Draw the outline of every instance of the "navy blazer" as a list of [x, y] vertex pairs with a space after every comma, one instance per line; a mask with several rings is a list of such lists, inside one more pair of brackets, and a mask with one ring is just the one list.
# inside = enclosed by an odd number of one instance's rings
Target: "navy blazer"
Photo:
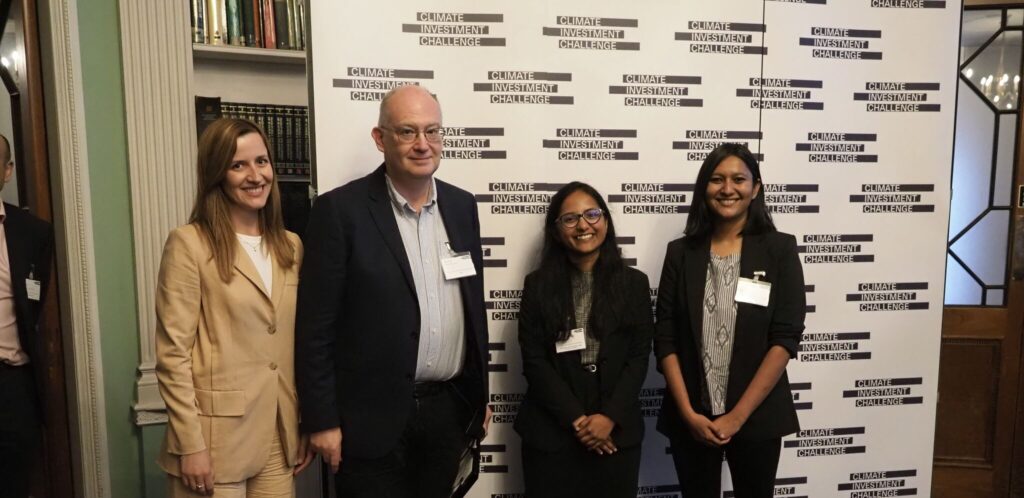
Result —
[[[28, 355], [37, 386], [37, 403], [42, 403], [43, 399], [41, 387], [46, 362], [41, 357], [44, 348], [37, 330], [50, 275], [53, 237], [50, 224], [12, 204], [4, 203], [6, 215], [3, 224], [5, 233], [18, 334], [21, 347]], [[31, 273], [32, 278], [41, 282], [40, 300], [30, 300], [27, 295], [26, 280]]]
[[[580, 352], [555, 353], [554, 334], [565, 327], [565, 318], [543, 313], [541, 302], [552, 299], [571, 299], [571, 296], [554, 296], [538, 284], [537, 271], [525, 278], [519, 321], [519, 340], [523, 361], [523, 370], [528, 382], [526, 396], [519, 409], [514, 428], [528, 445], [542, 450], [556, 451], [577, 441], [571, 423], [580, 416], [589, 414], [574, 393], [578, 389], [572, 382], [571, 369], [579, 370], [581, 366]], [[639, 393], [646, 376], [650, 353], [653, 324], [648, 277], [638, 269], [626, 268], [622, 279], [625, 307], [609, 314], [608, 331], [601, 331], [601, 345], [597, 361], [600, 384], [600, 405], [596, 411], [607, 416], [616, 423], [611, 436], [618, 448], [641, 444], [644, 429], [639, 398]]]
[[[306, 434], [340, 426], [344, 435], [343, 455], [373, 459], [388, 454], [397, 444], [414, 405], [413, 389], [418, 351], [420, 312], [411, 270], [387, 190], [384, 164], [372, 173], [320, 196], [314, 203], [304, 241], [306, 250], [298, 291], [295, 363], [302, 429]], [[437, 201], [453, 251], [469, 251], [478, 274], [459, 280], [465, 320], [466, 353], [462, 374], [453, 381], [460, 395], [466, 400], [472, 417], [466, 421], [467, 435], [480, 438], [488, 395], [487, 374], [487, 326], [483, 298], [483, 262], [476, 202], [472, 194], [437, 179]]]
[[[780, 232], [744, 235], [741, 253], [740, 277], [752, 278], [755, 271], [765, 271], [762, 280], [772, 283], [768, 306], [764, 307], [746, 303], [738, 303], [733, 346], [726, 397], [726, 410], [732, 410], [750, 383], [769, 349], [776, 345], [784, 347], [794, 359], [797, 355], [806, 311], [804, 281], [794, 236]], [[706, 382], [701, 359], [702, 344], [703, 301], [710, 250], [710, 239], [693, 243], [686, 237], [669, 242], [659, 288], [654, 348], [658, 362], [673, 352], [678, 356], [691, 404], [698, 413], [708, 414], [702, 410], [700, 383]], [[734, 437], [745, 439], [768, 439], [796, 432], [799, 428], [787, 374], [783, 372], [779, 381]], [[670, 393], [666, 388], [657, 429], [671, 439], [692, 437]]]

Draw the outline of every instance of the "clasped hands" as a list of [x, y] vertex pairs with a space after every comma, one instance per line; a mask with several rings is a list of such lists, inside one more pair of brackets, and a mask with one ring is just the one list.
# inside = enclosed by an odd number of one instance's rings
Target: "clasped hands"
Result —
[[745, 421], [732, 411], [713, 420], [696, 412], [692, 412], [683, 416], [693, 437], [699, 442], [708, 446], [722, 446], [729, 443], [731, 439], [740, 429]]
[[579, 417], [572, 422], [572, 426], [575, 432], [575, 436], [587, 449], [600, 455], [611, 454], [616, 452], [617, 448], [611, 438], [610, 434], [616, 423], [603, 414], [596, 413], [589, 415], [584, 415]]

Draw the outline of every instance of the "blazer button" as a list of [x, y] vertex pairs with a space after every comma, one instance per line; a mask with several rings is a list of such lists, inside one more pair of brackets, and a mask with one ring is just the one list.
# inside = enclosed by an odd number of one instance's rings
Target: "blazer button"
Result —
[[269, 334], [273, 334], [276, 333], [276, 324], [273, 324], [269, 326], [267, 331], [268, 331]]
[[276, 370], [278, 367], [276, 363], [275, 362], [271, 362], [268, 367], [272, 370]]

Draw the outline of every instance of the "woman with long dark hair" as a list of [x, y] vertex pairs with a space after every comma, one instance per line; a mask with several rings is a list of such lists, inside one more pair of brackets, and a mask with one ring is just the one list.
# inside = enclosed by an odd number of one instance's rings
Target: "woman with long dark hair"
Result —
[[514, 426], [523, 439], [522, 452], [526, 497], [635, 497], [638, 478], [643, 424], [638, 396], [647, 371], [653, 328], [648, 279], [642, 272], [626, 266], [619, 253], [612, 218], [604, 199], [592, 186], [574, 181], [564, 186], [551, 199], [544, 225], [544, 241], [540, 267], [525, 278], [519, 321], [519, 339], [528, 389]]
[[298, 430], [298, 413], [293, 366], [295, 306], [302, 246], [298, 237], [284, 229], [280, 206], [280, 194], [264, 132], [252, 122], [236, 119], [220, 119], [210, 124], [199, 139], [198, 147], [196, 200], [188, 223], [171, 231], [163, 251], [157, 289], [156, 373], [169, 418], [165, 441], [157, 462], [169, 476], [169, 498], [200, 496], [292, 498], [293, 476], [312, 459]]
[[794, 236], [777, 231], [763, 199], [763, 184], [757, 160], [744, 145], [724, 144], [709, 153], [698, 173], [684, 236], [669, 243], [659, 289], [654, 350], [667, 386], [657, 427], [668, 439], [684, 497], [719, 497], [723, 452], [727, 458], [736, 498], [772, 497], [782, 437], [800, 429], [785, 370], [789, 360], [796, 357], [804, 325], [805, 307], [804, 282]]

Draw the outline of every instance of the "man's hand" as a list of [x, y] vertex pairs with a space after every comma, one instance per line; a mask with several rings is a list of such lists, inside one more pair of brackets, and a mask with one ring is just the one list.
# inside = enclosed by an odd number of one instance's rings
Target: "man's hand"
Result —
[[296, 454], [296, 466], [293, 471], [293, 475], [297, 475], [310, 465], [316, 455], [309, 444], [309, 435], [301, 435]]
[[492, 417], [492, 409], [488, 404], [486, 407], [485, 417], [483, 421], [483, 435], [480, 440], [483, 440], [488, 435], [489, 431], [489, 427]]
[[180, 477], [186, 487], [194, 493], [207, 496], [212, 496], [214, 492], [214, 478], [212, 464], [212, 460], [208, 449], [204, 449], [198, 452], [186, 455], [181, 455], [179, 460], [180, 468]]
[[611, 441], [610, 434], [615, 425], [614, 421], [602, 414], [597, 413], [586, 417], [578, 425], [576, 436], [587, 448], [600, 454], [608, 454], [613, 453], [618, 450]]
[[326, 463], [330, 465], [332, 473], [337, 473], [341, 464], [342, 432], [339, 426], [334, 428], [310, 434], [309, 442], [312, 452], [320, 455]]

